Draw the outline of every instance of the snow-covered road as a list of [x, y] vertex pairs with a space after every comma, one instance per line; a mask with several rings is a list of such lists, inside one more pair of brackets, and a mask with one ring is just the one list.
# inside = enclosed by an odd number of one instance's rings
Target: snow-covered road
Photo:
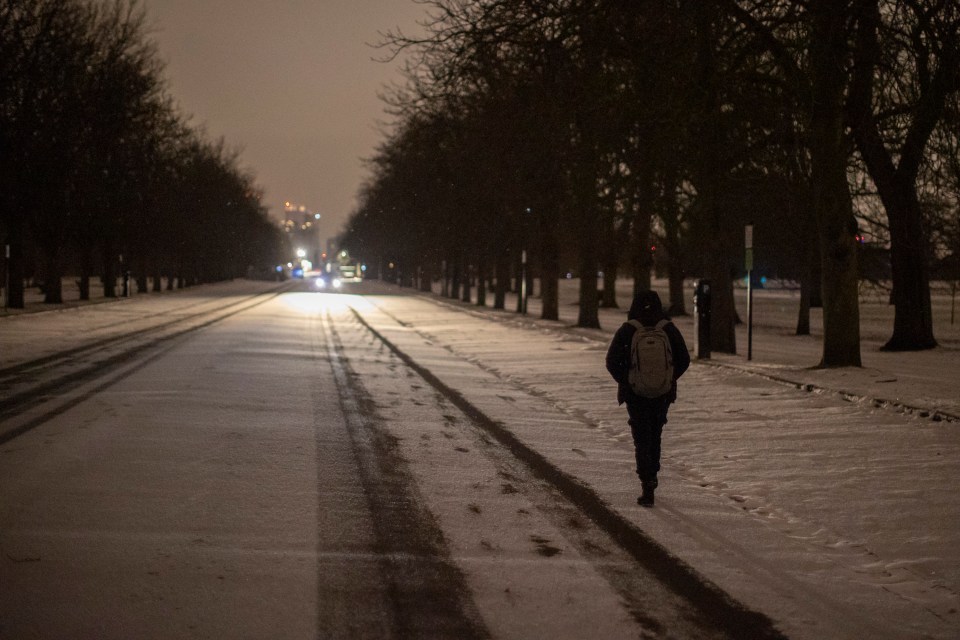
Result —
[[[0, 445], [0, 635], [44, 638], [43, 629], [122, 637], [135, 627], [140, 637], [240, 636], [272, 630], [275, 637], [435, 637], [562, 638], [603, 637], [741, 637], [770, 632], [766, 616], [789, 638], [952, 638], [960, 635], [960, 491], [960, 423], [932, 420], [937, 411], [960, 413], [956, 391], [960, 373], [950, 348], [881, 361], [868, 349], [863, 370], [815, 371], [815, 342], [770, 327], [756, 334], [753, 364], [733, 355], [694, 365], [684, 379], [664, 437], [664, 467], [656, 509], [639, 509], [629, 433], [602, 363], [607, 341], [622, 314], [604, 310], [605, 331], [587, 331], [364, 282], [362, 295], [291, 292], [189, 331], [113, 371], [110, 385], [92, 380], [23, 410], [41, 417], [0, 416], [0, 437], [9, 419], [33, 426]], [[120, 327], [152, 315], [185, 317], [206, 307], [202, 290], [189, 305], [138, 299], [68, 312], [0, 319], [0, 369], [72, 348], [107, 339]], [[263, 285], [237, 283], [210, 288], [212, 298], [237, 296]]]

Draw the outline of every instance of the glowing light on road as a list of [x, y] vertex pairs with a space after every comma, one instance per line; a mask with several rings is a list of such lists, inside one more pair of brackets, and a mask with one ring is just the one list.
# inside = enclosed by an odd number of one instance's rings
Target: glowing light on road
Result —
[[328, 312], [337, 314], [347, 313], [354, 300], [355, 296], [330, 293], [323, 294], [307, 292], [301, 293], [288, 293], [281, 297], [282, 302], [291, 310], [299, 315], [312, 316], [325, 314]]
[[375, 307], [362, 296], [342, 293], [334, 293], [333, 289], [329, 288], [324, 291], [311, 291], [288, 293], [280, 297], [280, 302], [296, 315], [311, 316], [323, 315], [327, 313], [336, 314], [349, 313], [351, 308], [362, 314], [375, 311]]

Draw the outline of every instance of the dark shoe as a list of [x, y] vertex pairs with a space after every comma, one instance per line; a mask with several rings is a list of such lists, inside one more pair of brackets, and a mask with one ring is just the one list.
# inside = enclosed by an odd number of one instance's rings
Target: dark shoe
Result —
[[646, 507], [653, 507], [655, 502], [654, 498], [654, 494], [656, 483], [642, 483], [642, 495], [637, 500], [638, 505]]

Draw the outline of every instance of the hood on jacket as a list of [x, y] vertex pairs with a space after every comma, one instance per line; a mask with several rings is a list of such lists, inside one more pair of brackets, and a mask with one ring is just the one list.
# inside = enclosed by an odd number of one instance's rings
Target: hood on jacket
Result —
[[647, 326], [652, 326], [656, 324], [661, 320], [666, 318], [659, 295], [654, 291], [641, 291], [635, 298], [628, 312], [628, 320], [638, 320], [643, 324]]

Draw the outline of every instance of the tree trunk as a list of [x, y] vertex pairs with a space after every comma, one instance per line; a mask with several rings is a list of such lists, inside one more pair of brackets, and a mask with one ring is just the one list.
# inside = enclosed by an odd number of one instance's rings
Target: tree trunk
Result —
[[616, 284], [621, 256], [624, 250], [628, 246], [630, 230], [628, 225], [623, 225], [620, 230], [616, 229], [611, 221], [606, 224], [606, 233], [609, 239], [608, 245], [601, 261], [603, 276], [603, 287], [600, 304], [604, 308], [618, 308], [616, 292]]
[[476, 305], [482, 307], [486, 306], [487, 280], [486, 255], [482, 250], [479, 256], [476, 274], [477, 274], [477, 296]]
[[521, 258], [521, 253], [519, 250], [514, 253], [511, 249], [509, 262], [510, 272], [508, 291], [511, 293], [518, 294], [521, 287], [521, 273], [522, 269]]
[[637, 164], [637, 185], [635, 197], [632, 203], [632, 207], [634, 216], [630, 227], [633, 261], [633, 294], [635, 298], [640, 292], [650, 290], [652, 285], [653, 269], [653, 255], [651, 249], [651, 231], [652, 215], [655, 205], [655, 185], [656, 175], [652, 163], [642, 158]]
[[[573, 216], [575, 223], [575, 230], [579, 237], [579, 309], [577, 326], [587, 328], [600, 328], [597, 275], [599, 264], [600, 221], [604, 218], [598, 208], [597, 182], [591, 152], [594, 147], [585, 140], [581, 140], [580, 160], [577, 172], [573, 205], [575, 209]], [[586, 131], [582, 125], [579, 130]]]
[[857, 228], [847, 182], [847, 141], [845, 133], [844, 111], [846, 34], [845, 29], [846, 3], [816, 2], [810, 5], [812, 24], [810, 43], [813, 99], [811, 110], [810, 136], [814, 205], [818, 226], [822, 268], [823, 316], [824, 334], [821, 367], [861, 366], [856, 234]]
[[708, 276], [712, 284], [712, 305], [710, 329], [711, 345], [712, 351], [723, 353], [736, 354], [736, 339], [735, 330], [738, 318], [735, 303], [732, 272], [728, 261], [722, 257], [723, 253], [717, 252], [717, 259], [711, 261], [708, 271]]
[[79, 300], [87, 302], [90, 298], [90, 280], [92, 273], [92, 260], [89, 246], [86, 241], [80, 240], [84, 244], [80, 248], [78, 254], [78, 261], [79, 277], [77, 282], [79, 293]]
[[117, 272], [116, 257], [113, 248], [108, 240], [103, 249], [102, 277], [103, 293], [104, 298], [117, 298], [116, 285]]
[[736, 354], [736, 317], [730, 259], [732, 242], [729, 237], [728, 223], [720, 207], [720, 195], [726, 171], [722, 161], [724, 137], [718, 82], [719, 78], [715, 56], [716, 40], [715, 30], [716, 8], [712, 3], [697, 3], [697, 72], [701, 93], [698, 106], [700, 148], [696, 174], [696, 185], [702, 227], [712, 240], [708, 245], [710, 253], [707, 257], [707, 271], [713, 287], [710, 333], [712, 351]]
[[88, 272], [81, 274], [77, 281], [80, 301], [90, 301], [90, 276]]
[[[645, 260], [641, 258], [633, 261], [633, 297], [636, 298], [641, 291], [649, 291], [650, 287], [653, 282], [653, 275], [650, 270], [650, 260]], [[638, 252], [643, 250], [638, 249]]]
[[581, 222], [579, 270], [580, 274], [578, 327], [593, 328], [600, 328], [597, 278], [598, 258], [596, 219], [590, 212], [580, 212]]
[[616, 297], [616, 285], [618, 270], [618, 256], [614, 255], [614, 252], [609, 252], [604, 256], [603, 265], [603, 287], [601, 305], [604, 308], [619, 308]]
[[62, 279], [62, 270], [59, 252], [55, 249], [48, 252], [45, 263], [46, 261], [44, 288], [44, 302], [47, 304], [60, 304], [63, 302]]
[[24, 274], [24, 258], [21, 240], [18, 233], [19, 223], [14, 215], [11, 231], [6, 242], [10, 248], [10, 258], [7, 264], [8, 272], [6, 285], [8, 285], [6, 306], [15, 309], [23, 309], [25, 305]]
[[524, 287], [527, 276], [527, 271], [529, 266], [524, 260], [521, 252], [515, 265], [516, 272], [515, 285], [515, 292], [517, 296], [516, 309], [516, 313], [523, 313], [524, 309]]
[[139, 263], [139, 268], [136, 277], [137, 294], [147, 293], [149, 289], [148, 285], [147, 262], [145, 258], [138, 261]]
[[804, 275], [801, 281], [799, 308], [795, 335], [799, 336], [810, 335], [810, 317], [811, 283], [809, 275]]
[[897, 203], [892, 206], [886, 205], [890, 229], [890, 248], [893, 288], [892, 294], [895, 310], [893, 335], [884, 346], [883, 350], [919, 350], [937, 347], [933, 331], [932, 314], [926, 244], [921, 211], [912, 185], [900, 185]]
[[800, 300], [796, 330], [794, 335], [810, 335], [810, 316], [813, 276], [812, 262], [815, 258], [812, 250], [808, 250], [804, 265], [802, 266], [802, 270], [800, 282]]
[[467, 303], [471, 302], [471, 269], [469, 264], [464, 260], [463, 271], [463, 280], [461, 301]]
[[552, 217], [544, 221], [540, 226], [540, 285], [542, 309], [540, 318], [548, 320], [559, 320], [559, 285], [560, 269], [556, 219]]
[[501, 250], [497, 256], [495, 264], [495, 276], [496, 280], [495, 285], [494, 309], [502, 310], [505, 309], [505, 303], [507, 290], [509, 286], [509, 270], [508, 257], [505, 252]]
[[451, 261], [452, 263], [452, 272], [451, 285], [449, 293], [449, 297], [454, 300], [459, 299], [461, 286], [462, 274], [462, 269], [461, 260], [458, 258]]
[[[855, 241], [849, 227], [844, 225], [841, 220], [829, 219], [830, 202], [824, 202], [820, 204], [825, 210], [820, 214], [821, 220], [822, 280], [824, 340], [821, 367], [861, 366], [858, 291], [858, 279]], [[856, 222], [851, 214], [848, 225]]]
[[588, 257], [581, 257], [580, 264], [581, 273], [579, 290], [580, 300], [577, 327], [600, 328], [599, 317], [598, 290], [596, 274], [596, 263]]
[[883, 350], [921, 350], [935, 347], [929, 285], [928, 258], [922, 211], [917, 194], [917, 177], [928, 141], [943, 113], [948, 96], [960, 87], [956, 74], [956, 63], [945, 45], [935, 60], [924, 60], [924, 64], [934, 68], [932, 73], [915, 74], [914, 83], [918, 83], [916, 101], [898, 124], [908, 123], [900, 147], [891, 152], [880, 131], [874, 103], [876, 72], [882, 56], [878, 33], [883, 19], [879, 1], [859, 4], [855, 73], [850, 96], [852, 128], [859, 149], [886, 211], [889, 223], [893, 288], [892, 298], [895, 308], [893, 335], [884, 346]]
[[670, 257], [668, 266], [669, 272], [669, 303], [668, 314], [672, 317], [687, 315], [685, 306], [684, 273], [681, 262]]
[[600, 307], [597, 295], [597, 269], [599, 265], [598, 228], [598, 217], [596, 209], [596, 188], [594, 179], [592, 175], [580, 185], [580, 196], [576, 214], [580, 239], [580, 311], [577, 318], [577, 326], [595, 329], [600, 329]]
[[814, 220], [810, 220], [807, 224], [803, 225], [804, 234], [807, 239], [805, 249], [802, 253], [802, 262], [800, 266], [800, 301], [797, 320], [796, 335], [810, 335], [810, 312], [811, 308], [822, 306], [821, 295], [821, 268], [816, 229]]
[[664, 204], [661, 219], [664, 229], [663, 245], [668, 263], [669, 295], [669, 304], [668, 315], [673, 316], [682, 316], [686, 315], [684, 282], [685, 274], [683, 267], [682, 236], [679, 208], [676, 201], [676, 193], [678, 188], [675, 172], [670, 172], [664, 179]]

